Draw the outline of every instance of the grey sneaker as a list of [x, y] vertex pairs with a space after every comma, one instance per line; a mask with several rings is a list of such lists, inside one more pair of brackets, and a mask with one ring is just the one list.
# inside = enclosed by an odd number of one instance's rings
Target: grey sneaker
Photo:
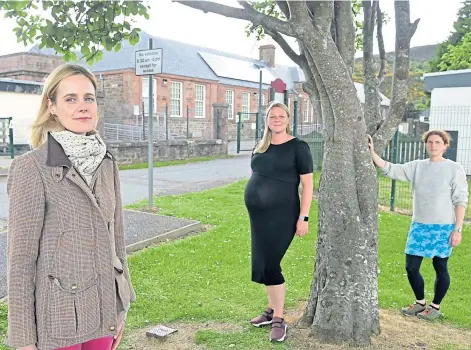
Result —
[[250, 321], [251, 324], [256, 327], [260, 327], [268, 325], [272, 323], [273, 317], [273, 311], [271, 308], [267, 308], [264, 312]]
[[440, 311], [430, 306], [428, 306], [425, 311], [422, 312], [417, 315], [419, 319], [420, 318], [428, 321], [432, 321], [435, 320], [439, 318], [443, 315]]
[[406, 307], [401, 310], [404, 315], [413, 316], [415, 316], [420, 313], [426, 310], [426, 307], [421, 305], [416, 302], [415, 303], [410, 305], [411, 306]]
[[285, 340], [287, 330], [287, 326], [283, 318], [276, 317], [274, 318], [273, 318], [271, 334], [270, 335], [270, 341], [274, 341], [281, 342]]

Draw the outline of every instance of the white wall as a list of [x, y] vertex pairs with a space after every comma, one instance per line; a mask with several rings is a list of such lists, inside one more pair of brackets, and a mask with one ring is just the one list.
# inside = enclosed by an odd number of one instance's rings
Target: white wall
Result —
[[40, 104], [41, 95], [35, 94], [30, 94], [0, 91], [0, 117], [13, 117], [14, 139], [14, 143], [20, 145], [29, 144], [30, 131], [30, 127], [34, 120]]
[[458, 131], [457, 161], [465, 168], [467, 175], [471, 175], [471, 87], [457, 87], [453, 88], [439, 88], [433, 89], [431, 96], [430, 123], [430, 129], [442, 129], [454, 131]]

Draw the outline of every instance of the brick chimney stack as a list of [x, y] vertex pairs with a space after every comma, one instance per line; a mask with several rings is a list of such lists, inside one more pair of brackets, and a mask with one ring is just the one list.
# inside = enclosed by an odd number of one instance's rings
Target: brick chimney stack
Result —
[[259, 48], [259, 59], [266, 62], [270, 67], [275, 67], [275, 49], [276, 49], [275, 45], [274, 45], [270, 43], [266, 43], [268, 44], [261, 45]]

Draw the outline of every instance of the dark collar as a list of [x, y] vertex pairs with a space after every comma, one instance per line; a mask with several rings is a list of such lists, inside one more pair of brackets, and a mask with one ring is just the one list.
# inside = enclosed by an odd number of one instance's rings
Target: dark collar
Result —
[[[52, 167], [61, 167], [59, 166], [70, 168], [72, 167], [72, 163], [65, 153], [62, 147], [52, 135], [48, 132], [47, 139], [47, 158], [46, 165]], [[106, 151], [106, 156], [112, 160], [112, 162], [116, 160], [114, 156], [108, 151]]]

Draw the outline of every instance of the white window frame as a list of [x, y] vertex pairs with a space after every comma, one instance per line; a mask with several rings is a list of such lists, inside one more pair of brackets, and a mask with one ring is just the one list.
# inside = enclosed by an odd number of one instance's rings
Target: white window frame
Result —
[[[245, 121], [250, 120], [250, 103], [251, 93], [249, 92], [242, 92], [242, 109], [241, 111], [243, 116], [242, 117], [242, 121]], [[247, 99], [248, 105], [245, 105], [244, 102], [244, 96], [248, 96]], [[247, 108], [244, 108], [245, 107]]]
[[[195, 95], [195, 104], [194, 117], [197, 118], [205, 118], [206, 114], [205, 106], [206, 98], [206, 86], [201, 84], [196, 84], [194, 85]], [[198, 88], [202, 88], [202, 100], [197, 99], [198, 97]], [[201, 109], [202, 113], [201, 115], [197, 114], [197, 112], [199, 108], [197, 108], [198, 104], [201, 104]]]
[[[149, 79], [148, 77], [144, 77], [143, 79], [142, 77], [142, 101], [144, 105], [143, 108], [144, 108], [143, 113], [146, 116], [150, 115], [149, 114], [149, 95], [148, 97], [149, 92], [149, 88], [148, 83]], [[157, 79], [153, 77], [153, 93], [154, 97], [153, 110], [153, 115], [155, 115], [157, 110]]]
[[[170, 117], [182, 117], [183, 111], [183, 83], [181, 82], [175, 81], [171, 81], [170, 86]], [[179, 88], [179, 93], [180, 97], [179, 100], [180, 110], [180, 114], [174, 114], [173, 111], [172, 105], [172, 101], [177, 100], [173, 95], [173, 90], [174, 92], [173, 86], [178, 84]]]
[[[233, 120], [234, 118], [234, 103], [235, 91], [233, 90], [231, 90], [227, 89], [225, 95], [225, 102], [229, 104], [228, 111], [228, 118], [229, 120]], [[230, 96], [228, 96], [228, 93], [230, 93]]]

